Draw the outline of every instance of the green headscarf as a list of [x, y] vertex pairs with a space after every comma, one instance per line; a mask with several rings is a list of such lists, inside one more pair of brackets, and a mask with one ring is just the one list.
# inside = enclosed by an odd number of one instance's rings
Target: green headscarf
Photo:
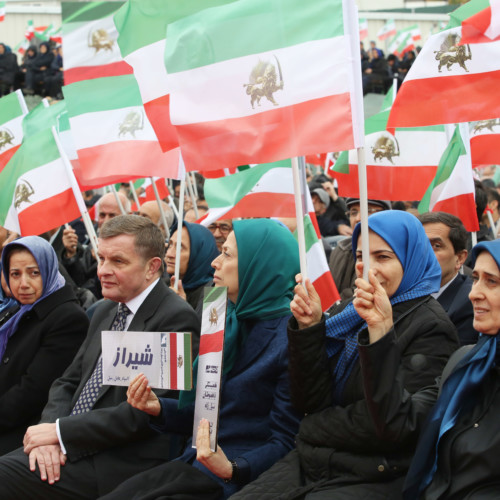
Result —
[[[298, 246], [296, 240], [288, 229], [276, 221], [268, 219], [250, 219], [233, 222], [233, 227], [237, 244], [239, 292], [236, 303], [228, 302], [224, 346], [223, 375], [232, 369], [240, 347], [246, 339], [248, 332], [244, 322], [248, 320], [262, 321], [282, 317], [290, 314], [290, 303], [293, 297], [293, 291], [295, 284], [295, 276], [300, 270]], [[183, 407], [189, 400], [193, 402], [196, 392], [194, 387], [190, 392], [181, 392], [179, 407]], [[193, 365], [194, 378], [197, 373], [198, 358]]]

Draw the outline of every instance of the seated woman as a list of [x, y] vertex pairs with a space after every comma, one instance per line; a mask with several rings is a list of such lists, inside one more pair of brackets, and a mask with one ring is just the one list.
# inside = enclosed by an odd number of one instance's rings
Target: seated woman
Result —
[[80, 307], [70, 286], [65, 285], [62, 277], [58, 271], [58, 262], [55, 252], [47, 241], [34, 235], [10, 242], [3, 250], [2, 262], [6, 283], [20, 307], [16, 313], [7, 318], [0, 326], [0, 456], [22, 445], [22, 439], [27, 427], [37, 422], [47, 399], [49, 389], [53, 381], [60, 376], [73, 359], [87, 332], [88, 318]]
[[[183, 222], [180, 261], [178, 294], [192, 306], [201, 318], [203, 297], [203, 290], [205, 286], [211, 286], [213, 279], [214, 270], [211, 263], [219, 254], [214, 236], [207, 228], [195, 223]], [[167, 272], [170, 276], [170, 286], [174, 287], [175, 260], [178, 230], [171, 235], [165, 259]]]
[[[299, 420], [290, 403], [289, 392], [286, 326], [290, 313], [289, 304], [293, 295], [294, 277], [299, 269], [298, 246], [291, 233], [276, 222], [264, 219], [237, 221], [223, 246], [223, 253], [213, 261], [215, 286], [227, 286], [228, 304], [225, 334], [223, 372], [220, 399], [218, 446], [214, 454], [208, 447], [208, 422], [202, 422], [196, 439], [197, 451], [189, 443], [178, 460], [164, 464], [132, 478], [104, 498], [120, 500], [124, 498], [215, 499], [226, 498], [248, 482], [256, 478], [293, 447]], [[193, 403], [178, 410], [178, 400], [158, 399], [150, 389], [144, 376], [139, 376], [130, 384], [128, 396], [130, 404], [154, 416], [155, 428], [164, 432], [181, 432], [190, 436], [193, 428]], [[194, 398], [194, 391], [180, 395], [190, 394]]]
[[[474, 307], [474, 328], [481, 333], [477, 345], [463, 347], [451, 357], [438, 384], [409, 395], [395, 375], [394, 365], [401, 357], [394, 344], [394, 330], [381, 327], [391, 308], [385, 298], [375, 290], [374, 298], [367, 296], [368, 307], [375, 309], [370, 303], [380, 302], [382, 306], [360, 348], [366, 389], [372, 417], [380, 438], [392, 441], [414, 441], [419, 436], [418, 446], [405, 482], [403, 499], [497, 499], [500, 491], [500, 427], [498, 421], [500, 406], [500, 352], [498, 345], [500, 326], [500, 240], [479, 243], [472, 251], [474, 267], [472, 276], [473, 284], [469, 297]], [[387, 380], [391, 380], [391, 384], [383, 384]]]
[[[370, 416], [370, 407], [365, 397], [358, 353], [358, 335], [362, 336], [369, 323], [351, 301], [341, 304], [341, 311], [327, 319], [322, 316], [320, 300], [312, 285], [306, 280], [307, 294], [302, 286], [297, 286], [291, 308], [293, 315], [288, 329], [292, 402], [304, 415], [296, 441], [297, 448], [258, 479], [238, 493], [234, 498], [263, 499], [349, 499], [358, 498], [383, 499], [400, 498], [402, 483], [415, 448], [415, 439], [395, 441], [378, 437]], [[387, 320], [387, 326], [393, 326], [392, 341], [400, 357], [393, 367], [394, 377], [385, 383], [390, 386], [398, 379], [410, 394], [434, 383], [452, 353], [459, 345], [455, 328], [440, 305], [430, 294], [440, 288], [441, 270], [421, 223], [411, 214], [398, 211], [385, 211], [369, 216], [369, 257], [372, 280], [384, 290], [392, 305], [392, 314]], [[360, 223], [353, 231], [353, 251], [356, 256], [357, 285], [359, 290], [362, 273]]]

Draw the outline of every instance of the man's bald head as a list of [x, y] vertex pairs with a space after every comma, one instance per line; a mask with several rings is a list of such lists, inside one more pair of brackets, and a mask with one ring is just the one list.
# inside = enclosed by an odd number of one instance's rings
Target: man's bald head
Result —
[[[115, 195], [112, 193], [107, 193], [99, 199], [97, 203], [98, 227], [99, 228], [107, 221], [116, 216], [121, 215], [121, 211], [116, 201]], [[127, 214], [130, 213], [130, 202], [123, 193], [119, 192], [118, 196]]]
[[[157, 201], [149, 201], [142, 204], [139, 210], [139, 215], [148, 218], [153, 221], [156, 225], [160, 227], [165, 234], [163, 226], [161, 222], [161, 216], [159, 207]], [[166, 220], [169, 227], [171, 226], [174, 218], [174, 215], [172, 210], [167, 203], [161, 201], [162, 207], [165, 214]]]

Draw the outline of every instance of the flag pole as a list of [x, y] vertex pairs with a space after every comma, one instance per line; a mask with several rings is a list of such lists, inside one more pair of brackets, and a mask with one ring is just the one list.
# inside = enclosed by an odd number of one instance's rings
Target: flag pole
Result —
[[156, 184], [153, 177], [150, 177], [152, 184], [155, 196], [159, 209], [162, 222], [162, 223], [165, 228], [166, 234], [166, 238], [167, 244], [170, 239], [170, 233], [166, 217], [159, 194]]
[[114, 184], [112, 184], [108, 186], [110, 190], [114, 195], [115, 199], [120, 210], [123, 215], [126, 215], [126, 212], [116, 190]]
[[60, 154], [62, 160], [67, 172], [71, 187], [82, 217], [83, 222], [89, 238], [96, 259], [97, 259], [98, 251], [97, 236], [93, 225], [89, 215], [74, 173], [73, 168], [62, 146], [57, 132], [54, 126], [52, 128], [52, 133]]
[[22, 91], [19, 89], [14, 92], [17, 94], [17, 95], [20, 106], [23, 113], [23, 115], [25, 115], [29, 113], [29, 112], [23, 93], [22, 95]]
[[393, 92], [392, 101], [394, 104], [394, 100], [395, 101], [398, 88], [398, 73], [395, 73], [393, 79]]
[[175, 266], [174, 277], [175, 275], [174, 289], [178, 291], [178, 286], [180, 266], [180, 257], [181, 251], [182, 233], [183, 211], [184, 199], [184, 195], [186, 182], [185, 177], [181, 181], [179, 203], [179, 211], [177, 231], [178, 237], [177, 235], [176, 254]]
[[496, 232], [496, 228], [495, 224], [493, 220], [491, 209], [487, 206], [486, 210], [485, 210], [487, 215], [491, 230], [493, 234], [493, 236], [496, 240], [497, 235]]
[[199, 217], [197, 208], [196, 197], [195, 197], [189, 172], [186, 172], [186, 178], [188, 190], [190, 197], [192, 201], [193, 208], [195, 212], [195, 216], [197, 220]]
[[196, 180], [195, 172], [191, 172], [191, 179], [194, 191], [196, 197], [197, 199], [199, 195]]
[[131, 188], [132, 195], [136, 204], [138, 209], [139, 209], [141, 205], [140, 204], [139, 199], [135, 190], [134, 184], [133, 181], [129, 181]]
[[300, 176], [300, 171], [299, 162], [297, 157], [293, 157], [291, 160], [295, 202], [297, 229], [298, 243], [299, 247], [300, 269], [302, 276], [302, 283], [305, 289], [305, 282], [308, 277], [306, 251], [304, 227], [304, 219], [302, 198]]
[[365, 147], [362, 147], [357, 148], [358, 162], [358, 177], [359, 187], [361, 226], [362, 247], [363, 277], [364, 281], [368, 281], [369, 262], [369, 239], [368, 216], [368, 207], [367, 184]]

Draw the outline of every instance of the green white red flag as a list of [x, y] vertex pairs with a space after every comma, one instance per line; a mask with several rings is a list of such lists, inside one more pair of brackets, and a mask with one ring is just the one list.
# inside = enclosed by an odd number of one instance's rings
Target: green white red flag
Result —
[[500, 101], [497, 82], [500, 78], [500, 41], [469, 45], [459, 45], [461, 40], [461, 27], [457, 26], [431, 36], [424, 46], [408, 73], [398, 93], [389, 118], [388, 127], [414, 127], [491, 119], [500, 117]]
[[477, 218], [475, 202], [475, 191], [468, 139], [468, 124], [461, 124], [456, 126], [452, 138], [441, 159], [435, 178], [429, 187], [418, 207], [420, 213], [439, 211], [450, 213], [460, 218], [468, 231], [479, 231], [479, 224]]
[[[446, 137], [444, 126], [439, 126], [415, 128], [397, 128], [394, 134], [386, 130], [390, 108], [365, 120], [365, 148], [367, 175], [368, 198], [373, 199], [396, 200], [420, 200], [434, 177], [441, 157], [448, 144]], [[333, 168], [333, 174], [337, 180], [338, 184], [339, 195], [346, 197], [359, 197], [358, 167], [358, 160], [357, 151], [350, 150], [340, 154]]]
[[113, 13], [121, 6], [123, 2], [91, 2], [87, 3], [69, 2], [62, 2], [62, 32], [64, 55], [64, 75], [65, 83], [69, 84], [83, 80], [116, 75], [131, 74], [133, 70], [123, 59], [117, 43], [118, 33], [113, 20]]
[[384, 25], [378, 32], [377, 34], [377, 38], [381, 41], [396, 35], [397, 32], [394, 19], [389, 19]]
[[11, 158], [21, 145], [23, 138], [23, 129], [22, 125], [23, 119], [28, 112], [21, 90], [16, 91], [0, 98], [0, 172], [3, 170]]
[[0, 173], [0, 185], [3, 193], [0, 199], [0, 225], [23, 236], [40, 234], [77, 218], [86, 210], [82, 197], [75, 179], [71, 171], [65, 165], [53, 136], [52, 130], [47, 128], [26, 138], [7, 165]]
[[463, 33], [462, 43], [470, 44], [475, 43], [482, 43], [500, 40], [500, 0], [472, 0], [462, 7], [467, 7], [467, 8], [454, 13], [456, 17], [462, 18], [462, 35]]
[[471, 124], [470, 139], [472, 164], [473, 168], [482, 165], [500, 165], [500, 118], [481, 121]]
[[117, 41], [124, 59], [133, 69], [138, 83], [146, 112], [163, 150], [166, 151], [179, 146], [175, 130], [170, 121], [169, 114], [170, 95], [164, 58], [166, 32], [168, 24], [206, 8], [225, 3], [233, 0], [196, 0], [172, 2], [160, 2], [153, 0], [128, 0], [114, 15], [114, 22], [119, 34]]
[[4, 0], [0, 0], [0, 22], [4, 21], [6, 12], [6, 1]]
[[359, 21], [359, 34], [360, 40], [362, 40], [367, 37], [368, 37], [368, 23], [366, 18], [360, 18]]
[[141, 96], [134, 75], [122, 75], [82, 81], [63, 87], [63, 91], [67, 105], [69, 120], [80, 164], [80, 177], [86, 185], [100, 186], [147, 176], [154, 176], [172, 178], [179, 178], [181, 165], [179, 148], [163, 153], [155, 134], [144, 111]]
[[[140, 188], [141, 190], [140, 194], [138, 194], [139, 203], [142, 204], [148, 201], [152, 201], [156, 200], [156, 198], [151, 178], [146, 178], [142, 179], [139, 179], [133, 183], [133, 188], [137, 190]], [[169, 196], [169, 191], [166, 185], [164, 178], [153, 177], [153, 179], [156, 185], [158, 192], [159, 198], [162, 200]], [[138, 210], [137, 204], [134, 202], [131, 207], [131, 211], [133, 212]]]
[[408, 52], [415, 49], [417, 41], [421, 40], [421, 36], [420, 31], [418, 25], [413, 25], [409, 27], [399, 31], [391, 42], [388, 48], [389, 52], [401, 58]]
[[298, 0], [241, 0], [224, 6], [211, 8], [168, 25], [165, 58], [170, 94], [170, 118], [176, 129], [187, 170], [208, 170], [253, 163], [264, 163], [318, 152], [355, 148], [362, 144], [362, 107], [357, 16], [353, 2], [346, 0], [317, 0], [313, 2]]

